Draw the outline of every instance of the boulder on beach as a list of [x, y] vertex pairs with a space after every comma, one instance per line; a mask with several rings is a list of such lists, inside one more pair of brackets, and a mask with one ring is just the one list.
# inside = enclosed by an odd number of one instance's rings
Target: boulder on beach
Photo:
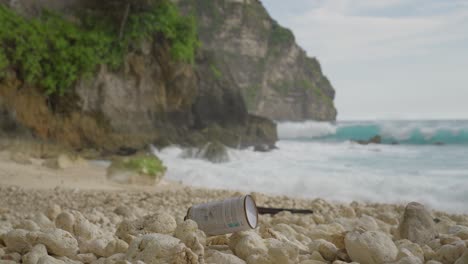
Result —
[[61, 154], [56, 157], [51, 158], [47, 159], [43, 162], [43, 166], [53, 169], [65, 169], [73, 167], [82, 167], [87, 165], [87, 161], [81, 157], [77, 155], [73, 154]]
[[47, 251], [46, 246], [45, 246], [42, 244], [37, 244], [26, 254], [22, 257], [22, 263], [27, 264], [36, 264], [39, 260], [42, 257], [47, 256]]
[[147, 264], [162, 264], [169, 263], [192, 264], [199, 264], [198, 256], [187, 247], [178, 239], [169, 235], [161, 234], [147, 234], [136, 238], [132, 241], [126, 254], [125, 259], [133, 263], [137, 263], [137, 261], [141, 261]]
[[33, 244], [42, 244], [46, 246], [48, 252], [57, 256], [73, 256], [77, 254], [79, 250], [78, 242], [74, 236], [68, 232], [64, 230], [55, 228], [51, 228], [43, 231], [35, 232], [31, 232], [27, 234], [27, 239]]
[[346, 249], [351, 260], [364, 264], [378, 264], [395, 261], [398, 253], [398, 249], [390, 237], [385, 233], [378, 231], [367, 231], [362, 234], [356, 231], [354, 231], [347, 234], [345, 238], [345, 243]]
[[225, 253], [218, 251], [212, 250], [208, 250], [206, 254], [207, 256], [205, 259], [205, 263], [208, 264], [221, 264], [219, 263], [228, 264], [246, 264], [246, 262], [238, 257], [234, 255]]
[[4, 235], [3, 236], [3, 240], [8, 250], [12, 252], [16, 252], [24, 254], [30, 251], [32, 247], [30, 241], [27, 237], [29, 231], [21, 229], [16, 229], [8, 232]]
[[159, 212], [154, 214], [146, 216], [140, 219], [133, 221], [125, 220], [121, 222], [117, 229], [116, 234], [118, 237], [129, 243], [136, 237], [142, 235], [153, 233], [168, 234], [173, 234], [176, 229], [177, 225], [175, 219], [170, 215], [164, 212]]
[[166, 171], [166, 168], [160, 159], [154, 155], [139, 154], [132, 156], [115, 158], [107, 170], [107, 179], [120, 183], [127, 184], [150, 185], [155, 185], [162, 179]]
[[424, 244], [435, 238], [436, 234], [435, 225], [433, 218], [429, 212], [423, 205], [416, 202], [410, 202], [406, 207], [403, 216], [402, 220], [398, 228], [400, 237], [404, 238], [416, 243], [420, 244]]

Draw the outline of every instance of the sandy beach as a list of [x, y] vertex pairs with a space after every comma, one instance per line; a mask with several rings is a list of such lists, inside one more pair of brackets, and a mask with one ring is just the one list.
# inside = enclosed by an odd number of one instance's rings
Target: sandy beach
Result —
[[402, 205], [390, 204], [363, 204], [355, 202], [348, 204], [331, 203], [321, 199], [307, 200], [253, 193], [256, 203], [262, 206], [310, 209], [315, 212], [310, 215], [297, 215], [286, 212], [273, 216], [267, 215], [260, 216], [258, 227], [254, 230], [208, 238], [192, 220], [183, 221], [188, 208], [195, 204], [243, 195], [233, 191], [195, 188], [164, 180], [156, 186], [141, 186], [111, 183], [106, 178], [106, 165], [98, 162], [81, 162], [64, 169], [53, 169], [40, 165], [45, 161], [31, 158], [29, 162], [12, 161], [10, 152], [1, 152], [0, 157], [0, 263], [204, 263], [299, 263], [303, 264], [324, 263], [454, 263], [459, 264], [468, 263], [468, 216], [429, 211], [419, 204]]

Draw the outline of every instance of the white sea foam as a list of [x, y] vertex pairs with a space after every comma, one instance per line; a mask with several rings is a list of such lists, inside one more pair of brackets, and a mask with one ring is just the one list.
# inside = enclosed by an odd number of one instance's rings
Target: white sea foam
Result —
[[247, 192], [252, 191], [312, 198], [320, 197], [331, 200], [347, 202], [354, 201], [405, 203], [411, 201], [418, 201], [436, 209], [453, 212], [468, 212], [468, 180], [468, 165], [462, 157], [468, 157], [468, 149], [461, 147], [410, 146], [373, 145], [363, 146], [347, 142], [339, 143], [328, 143], [289, 141], [278, 142], [279, 149], [269, 153], [261, 153], [248, 150], [229, 150], [230, 162], [217, 164], [197, 159], [185, 159], [181, 157], [182, 150], [174, 146], [157, 152], [168, 167], [167, 178], [181, 181], [186, 184], [204, 187], [236, 189]]
[[305, 122], [286, 122], [278, 123], [278, 134], [279, 138], [284, 139], [307, 138], [316, 138], [334, 134], [336, 133], [336, 126], [327, 122], [323, 122], [307, 121]]

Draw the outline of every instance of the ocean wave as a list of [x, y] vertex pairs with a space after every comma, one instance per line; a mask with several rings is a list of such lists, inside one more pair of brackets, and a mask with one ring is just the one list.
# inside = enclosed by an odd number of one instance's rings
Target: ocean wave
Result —
[[468, 144], [468, 121], [391, 121], [369, 122], [341, 122], [334, 124], [324, 122], [320, 122], [306, 121], [308, 122], [296, 123], [287, 122], [283, 123], [278, 123], [278, 131], [280, 139], [297, 140], [332, 141], [337, 142], [347, 141], [368, 140], [375, 136], [380, 136], [383, 144], [415, 144], [419, 145], [432, 144]]
[[450, 212], [467, 213], [468, 183], [465, 179], [468, 174], [468, 167], [464, 160], [468, 152], [464, 147], [450, 146], [443, 148], [435, 146], [421, 147], [410, 145], [387, 145], [363, 146], [346, 142], [332, 144], [310, 141], [299, 141], [283, 140], [278, 143], [278, 149], [268, 153], [255, 152], [251, 149], [229, 149], [230, 161], [225, 163], [211, 163], [202, 159], [192, 158], [184, 158], [183, 149], [174, 146], [154, 151], [164, 162], [168, 168], [166, 179], [180, 181], [186, 184], [201, 187], [229, 189], [247, 192], [256, 191], [279, 195], [287, 195], [296, 197], [317, 198], [344, 202], [359, 201], [363, 202], [406, 203], [412, 201], [418, 201], [429, 207]]

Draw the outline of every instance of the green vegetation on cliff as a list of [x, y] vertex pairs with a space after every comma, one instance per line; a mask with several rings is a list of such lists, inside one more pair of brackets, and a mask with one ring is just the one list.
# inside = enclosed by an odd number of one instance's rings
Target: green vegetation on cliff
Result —
[[217, 65], [212, 64], [211, 63], [210, 68], [214, 76], [217, 80], [220, 80], [221, 79], [223, 75], [221, 71], [215, 66]]
[[176, 6], [167, 0], [155, 1], [148, 8], [129, 11], [122, 24], [108, 23], [112, 20], [108, 17], [87, 15], [80, 25], [71, 22], [59, 15], [51, 12], [44, 11], [40, 17], [28, 19], [21, 16], [3, 5], [0, 5], [0, 76], [9, 68], [15, 71], [20, 79], [27, 83], [37, 85], [44, 89], [46, 94], [64, 94], [79, 78], [92, 75], [99, 64], [106, 64], [117, 70], [123, 64], [123, 59], [131, 44], [150, 38], [161, 36], [168, 41], [173, 59], [193, 63], [195, 51], [198, 45], [196, 26], [194, 18], [180, 15]]
[[291, 30], [283, 27], [279, 25], [276, 21], [272, 21], [272, 26], [271, 31], [270, 40], [273, 46], [274, 45], [291, 44], [294, 40], [294, 36]]

